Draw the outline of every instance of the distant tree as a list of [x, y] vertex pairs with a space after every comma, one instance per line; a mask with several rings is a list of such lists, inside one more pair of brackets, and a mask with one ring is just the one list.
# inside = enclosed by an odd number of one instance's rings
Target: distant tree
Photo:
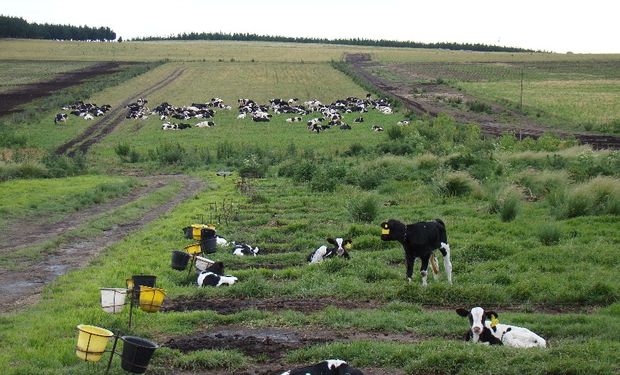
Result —
[[116, 40], [116, 33], [112, 31], [109, 27], [92, 28], [85, 25], [79, 27], [68, 25], [44, 24], [30, 23], [22, 18], [6, 16], [0, 15], [0, 38], [15, 38], [38, 39], [62, 39], [85, 40]]

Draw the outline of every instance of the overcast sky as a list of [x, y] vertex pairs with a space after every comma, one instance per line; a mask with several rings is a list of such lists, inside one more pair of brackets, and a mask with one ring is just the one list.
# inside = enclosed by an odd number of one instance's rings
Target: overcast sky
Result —
[[620, 53], [620, 0], [522, 0], [518, 1], [496, 0], [428, 0], [423, 2], [412, 0], [308, 0], [304, 1], [286, 0], [165, 0], [142, 1], [138, 0], [73, 1], [69, 0], [1, 0], [0, 14], [21, 17], [30, 22], [79, 25], [86, 25], [94, 27], [107, 26], [125, 39], [143, 36], [166, 36], [184, 32], [242, 32], [273, 35], [330, 38], [360, 38], [406, 40], [425, 42], [444, 42], [479, 43], [518, 47], [564, 53], [570, 51], [577, 53]]

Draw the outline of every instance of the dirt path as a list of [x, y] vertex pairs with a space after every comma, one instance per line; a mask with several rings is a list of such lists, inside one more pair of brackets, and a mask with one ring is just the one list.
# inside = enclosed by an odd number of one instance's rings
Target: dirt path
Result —
[[127, 111], [126, 107], [129, 103], [134, 102], [141, 97], [145, 97], [157, 91], [173, 82], [183, 74], [186, 68], [177, 68], [165, 78], [139, 93], [132, 98], [128, 98], [119, 105], [110, 110], [105, 116], [91, 125], [82, 133], [75, 138], [60, 146], [55, 152], [57, 154], [67, 154], [72, 157], [76, 152], [86, 153], [91, 146], [98, 142], [113, 131], [125, 118]]
[[[24, 85], [15, 90], [0, 94], [0, 116], [21, 111], [16, 108], [35, 99], [47, 96], [55, 91], [80, 84], [85, 81], [94, 77], [103, 76], [118, 72], [121, 68], [121, 64], [117, 62], [104, 62], [82, 69], [61, 74], [49, 81], [29, 84]], [[134, 63], [122, 63], [125, 64], [136, 64]]]
[[[476, 123], [480, 124], [482, 132], [487, 135], [498, 136], [505, 134], [513, 134], [521, 139], [526, 137], [537, 138], [546, 133], [554, 133], [562, 137], [569, 137], [573, 136], [582, 143], [591, 145], [595, 149], [620, 149], [620, 140], [618, 136], [566, 131], [544, 125], [531, 118], [497, 104], [492, 104], [493, 114], [479, 113], [460, 109], [450, 105], [449, 99], [454, 98], [465, 102], [477, 99], [467, 95], [447, 85], [431, 83], [394, 82], [383, 79], [370, 72], [370, 68], [379, 66], [379, 63], [371, 62], [369, 54], [348, 54], [346, 58], [356, 75], [375, 86], [380, 92], [396, 97], [418, 115], [428, 115], [434, 117], [441, 113], [447, 114], [454, 118], [460, 123]], [[383, 64], [380, 68], [389, 70], [398, 76], [415, 74], [401, 64]]]
[[[202, 189], [203, 183], [198, 179], [180, 175], [170, 175], [168, 176], [159, 176], [159, 180], [150, 184], [143, 192], [153, 191], [159, 187], [163, 187], [174, 180], [183, 182], [183, 186], [177, 195], [163, 204], [149, 210], [139, 219], [132, 221], [118, 224], [98, 235], [90, 238], [71, 238], [52, 253], [44, 255], [41, 259], [28, 261], [26, 268], [37, 272], [12, 271], [0, 268], [0, 313], [17, 309], [37, 301], [44, 286], [52, 281], [57, 277], [75, 269], [86, 265], [107, 247], [119, 241], [172, 209], [182, 202], [192, 197]], [[88, 219], [96, 218], [97, 213], [101, 214], [112, 210], [139, 198], [139, 194], [135, 193], [126, 199], [118, 199], [105, 205], [98, 209], [93, 208], [89, 214]], [[37, 228], [44, 233], [37, 233], [37, 238], [53, 239], [57, 234], [54, 226], [43, 225]], [[65, 220], [54, 225], [68, 230], [81, 220], [78, 213]], [[19, 241], [31, 242], [29, 238], [24, 238]], [[10, 251], [12, 248], [6, 248], [2, 251]], [[85, 216], [81, 222], [87, 222]]]

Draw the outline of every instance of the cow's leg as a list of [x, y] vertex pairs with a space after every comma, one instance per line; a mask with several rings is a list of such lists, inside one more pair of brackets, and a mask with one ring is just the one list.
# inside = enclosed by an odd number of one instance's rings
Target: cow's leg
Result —
[[426, 287], [427, 285], [427, 274], [430, 256], [429, 255], [421, 257], [421, 267], [420, 271], [422, 278], [422, 285]]
[[443, 256], [444, 262], [445, 271], [447, 275], [448, 282], [452, 285], [452, 267], [450, 253], [450, 247], [448, 243], [446, 243], [442, 242], [441, 245], [440, 250]]
[[409, 282], [413, 281], [412, 280], [413, 268], [415, 258], [413, 255], [406, 251], [406, 275]]

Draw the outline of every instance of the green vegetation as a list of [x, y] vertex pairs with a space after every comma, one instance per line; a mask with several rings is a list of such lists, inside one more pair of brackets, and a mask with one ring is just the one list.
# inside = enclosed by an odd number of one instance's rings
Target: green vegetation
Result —
[[[119, 333], [149, 338], [161, 344], [178, 335], [187, 336], [219, 328], [280, 328], [303, 331], [338, 330], [359, 334], [350, 340], [311, 345], [282, 354], [291, 365], [339, 357], [358, 367], [396, 369], [405, 373], [618, 373], [620, 342], [615, 328], [620, 324], [620, 285], [617, 253], [620, 207], [620, 152], [598, 151], [550, 136], [520, 141], [512, 137], [485, 140], [476, 124], [460, 125], [447, 116], [413, 119], [409, 126], [395, 127], [406, 114], [365, 113], [363, 124], [353, 124], [354, 113], [344, 115], [353, 130], [310, 133], [303, 123], [286, 123], [286, 115], [276, 115], [265, 125], [237, 119], [235, 111], [217, 110], [214, 128], [162, 133], [160, 119], [126, 120], [84, 157], [85, 171], [99, 171], [102, 175], [0, 182], [2, 218], [32, 218], [40, 214], [52, 217], [126, 193], [137, 183], [132, 178], [103, 176], [104, 172], [183, 173], [202, 178], [208, 185], [173, 210], [106, 249], [85, 268], [65, 274], [45, 288], [40, 302], [21, 311], [0, 315], [0, 367], [8, 374], [102, 374], [106, 363], [88, 364], [75, 358], [76, 326], [81, 323], [105, 327]], [[327, 102], [349, 96], [363, 96], [367, 92], [327, 61], [360, 47], [306, 45], [286, 45], [221, 42], [143, 42], [101, 45], [99, 58], [155, 60], [155, 56], [194, 61], [166, 63], [90, 94], [89, 101], [117, 105], [179, 69], [184, 71], [177, 80], [148, 96], [149, 104], [186, 105], [218, 96], [233, 106], [241, 96], [265, 102], [273, 97], [315, 99]], [[183, 295], [207, 301], [226, 298], [232, 301], [272, 298], [358, 302], [360, 309], [331, 306], [316, 312], [241, 310], [227, 315], [208, 310], [147, 313], [135, 311], [133, 329], [127, 329], [128, 311], [112, 316], [99, 308], [99, 287], [122, 287], [133, 274], [157, 274], [157, 285], [165, 289], [167, 304]], [[195, 288], [195, 276], [170, 269], [170, 254], [191, 242], [182, 238], [181, 228], [213, 213], [213, 206], [231, 205], [231, 215], [217, 224], [218, 233], [229, 240], [249, 243], [262, 249], [258, 257], [236, 257], [223, 247], [209, 257], [225, 262], [226, 272], [240, 278], [233, 287]], [[454, 268], [454, 285], [448, 285], [443, 275], [423, 289], [417, 269], [413, 283], [406, 283], [403, 250], [397, 242], [381, 242], [379, 222], [391, 218], [409, 222], [440, 218], [447, 224]], [[12, 129], [2, 145], [3, 163], [30, 163], [46, 170], [70, 171], [57, 160], [48, 166], [41, 163], [52, 149], [82, 131], [86, 125], [77, 121], [47, 132], [54, 107], [48, 107], [37, 121]], [[468, 323], [452, 311], [455, 306], [494, 307], [503, 322], [527, 327], [548, 339], [549, 349], [525, 350], [468, 344], [461, 340]], [[185, 352], [160, 347], [148, 371], [160, 373], [220, 371], [231, 372], [270, 361], [232, 349]], [[118, 210], [110, 211], [79, 229], [79, 235], [97, 235], [114, 224], [141, 217], [148, 208], [166, 201], [181, 188], [174, 184]], [[379, 49], [365, 49], [386, 60], [462, 59], [501, 60], [511, 56], [419, 51]], [[307, 266], [305, 257], [331, 236], [352, 238], [351, 260], [334, 259]], [[42, 245], [0, 257], [0, 265], [19, 267], [16, 261], [54, 251], [67, 238], [60, 236]], [[43, 41], [1, 41], [0, 59], [15, 53], [15, 45], [25, 46], [25, 57], [36, 47], [49, 48]], [[90, 45], [62, 45], [66, 57], [88, 62], [95, 54]], [[380, 134], [369, 130], [375, 122], [388, 130]], [[215, 175], [221, 169], [233, 172], [228, 178]], [[536, 60], [539, 53], [512, 59]], [[111, 373], [122, 374], [116, 358]]]

